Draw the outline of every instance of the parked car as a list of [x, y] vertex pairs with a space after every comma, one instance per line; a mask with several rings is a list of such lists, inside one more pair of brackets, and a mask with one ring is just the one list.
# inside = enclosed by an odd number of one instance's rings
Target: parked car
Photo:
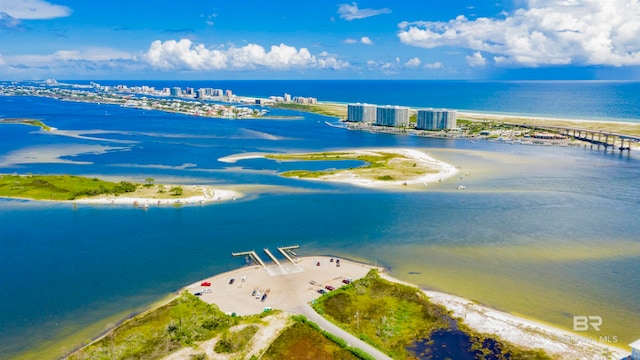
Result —
[[196, 296], [202, 296], [202, 293], [201, 292], [197, 292], [193, 294]]
[[267, 298], [267, 294], [263, 294], [261, 300], [263, 302], [265, 302]]
[[323, 289], [318, 289], [317, 292], [321, 294], [325, 294], [327, 292]]
[[206, 281], [204, 282], [203, 283], [202, 281], [201, 286], [211, 286], [211, 283]]
[[342, 283], [346, 284], [350, 284], [352, 281], [349, 279], [344, 279], [343, 278]]
[[212, 291], [211, 289], [207, 288], [204, 289], [203, 288], [201, 292], [204, 293], [211, 293]]
[[229, 281], [229, 283], [230, 285], [234, 283], [235, 281], [234, 277], [233, 279], [232, 277]]
[[326, 285], [325, 288], [326, 289], [330, 291], [336, 290], [334, 289], [336, 288], [330, 285]]

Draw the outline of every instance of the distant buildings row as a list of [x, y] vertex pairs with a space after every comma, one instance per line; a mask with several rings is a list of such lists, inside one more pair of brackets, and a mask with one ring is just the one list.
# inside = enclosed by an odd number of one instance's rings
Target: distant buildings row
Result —
[[[369, 123], [380, 126], [401, 127], [409, 125], [409, 108], [398, 106], [380, 106], [369, 104], [356, 103], [347, 105], [347, 121]], [[417, 111], [416, 124], [416, 129], [431, 130], [449, 130], [457, 127], [457, 123], [456, 118], [457, 114], [455, 110], [439, 109], [420, 109]]]

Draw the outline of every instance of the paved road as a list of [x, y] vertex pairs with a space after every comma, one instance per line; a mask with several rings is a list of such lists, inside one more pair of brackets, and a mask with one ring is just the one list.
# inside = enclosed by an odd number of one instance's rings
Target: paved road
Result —
[[322, 329], [345, 340], [349, 346], [358, 348], [366, 352], [370, 355], [379, 360], [392, 359], [387, 355], [337, 326], [327, 320], [317, 313], [315, 311], [310, 305], [306, 304], [301, 306], [296, 307], [293, 311], [305, 316], [311, 321], [317, 324]]

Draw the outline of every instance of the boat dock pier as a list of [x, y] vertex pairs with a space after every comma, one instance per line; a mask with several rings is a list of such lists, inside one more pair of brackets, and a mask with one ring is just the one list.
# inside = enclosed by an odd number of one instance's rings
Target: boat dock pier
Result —
[[270, 251], [268, 248], [263, 248], [264, 251], [269, 257], [273, 262], [279, 266], [283, 266], [280, 263]]
[[265, 264], [262, 260], [253, 249], [252, 251], [238, 252], [234, 252], [233, 251], [232, 256], [236, 257], [241, 256], [250, 256], [254, 262], [260, 265], [265, 268], [267, 268]]
[[617, 148], [620, 152], [625, 151], [631, 152], [631, 142], [640, 143], [640, 137], [610, 132], [558, 126], [521, 124], [511, 123], [505, 123], [505, 124], [519, 127], [552, 132], [579, 140], [588, 142], [592, 144], [605, 147], [605, 152], [610, 146], [612, 150]]
[[289, 261], [294, 264], [297, 262], [290, 256], [298, 256], [291, 250], [295, 249], [299, 249], [299, 245], [292, 245], [294, 246], [277, 247], [278, 251]]

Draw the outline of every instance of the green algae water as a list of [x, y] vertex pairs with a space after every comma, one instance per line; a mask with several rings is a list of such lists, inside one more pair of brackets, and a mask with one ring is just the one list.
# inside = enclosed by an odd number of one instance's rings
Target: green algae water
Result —
[[[301, 121], [205, 119], [116, 107], [62, 102], [46, 99], [10, 97], [0, 99], [3, 116], [38, 118], [62, 131], [53, 135], [25, 125], [0, 125], [0, 172], [86, 175], [143, 182], [150, 176], [158, 182], [194, 184], [240, 184], [256, 190], [243, 200], [206, 206], [151, 207], [145, 211], [131, 207], [0, 200], [0, 246], [0, 358], [56, 358], [87, 341], [113, 323], [152, 304], [196, 280], [243, 265], [245, 260], [231, 257], [231, 252], [298, 244], [302, 255], [333, 254], [387, 265], [394, 276], [427, 288], [452, 293], [507, 311], [571, 330], [573, 316], [602, 316], [601, 333], [587, 336], [606, 336], [622, 347], [640, 337], [640, 221], [640, 161], [636, 154], [605, 153], [590, 147], [548, 147], [431, 139], [349, 131], [324, 125], [327, 118], [306, 113]], [[276, 173], [290, 169], [290, 165], [256, 158], [231, 164], [219, 162], [217, 158], [245, 152], [292, 152], [385, 147], [413, 147], [460, 168], [460, 175], [438, 183], [392, 191], [378, 191], [345, 185], [280, 178]], [[456, 190], [457, 184], [465, 184], [466, 190]], [[274, 115], [291, 113], [274, 109]]]

